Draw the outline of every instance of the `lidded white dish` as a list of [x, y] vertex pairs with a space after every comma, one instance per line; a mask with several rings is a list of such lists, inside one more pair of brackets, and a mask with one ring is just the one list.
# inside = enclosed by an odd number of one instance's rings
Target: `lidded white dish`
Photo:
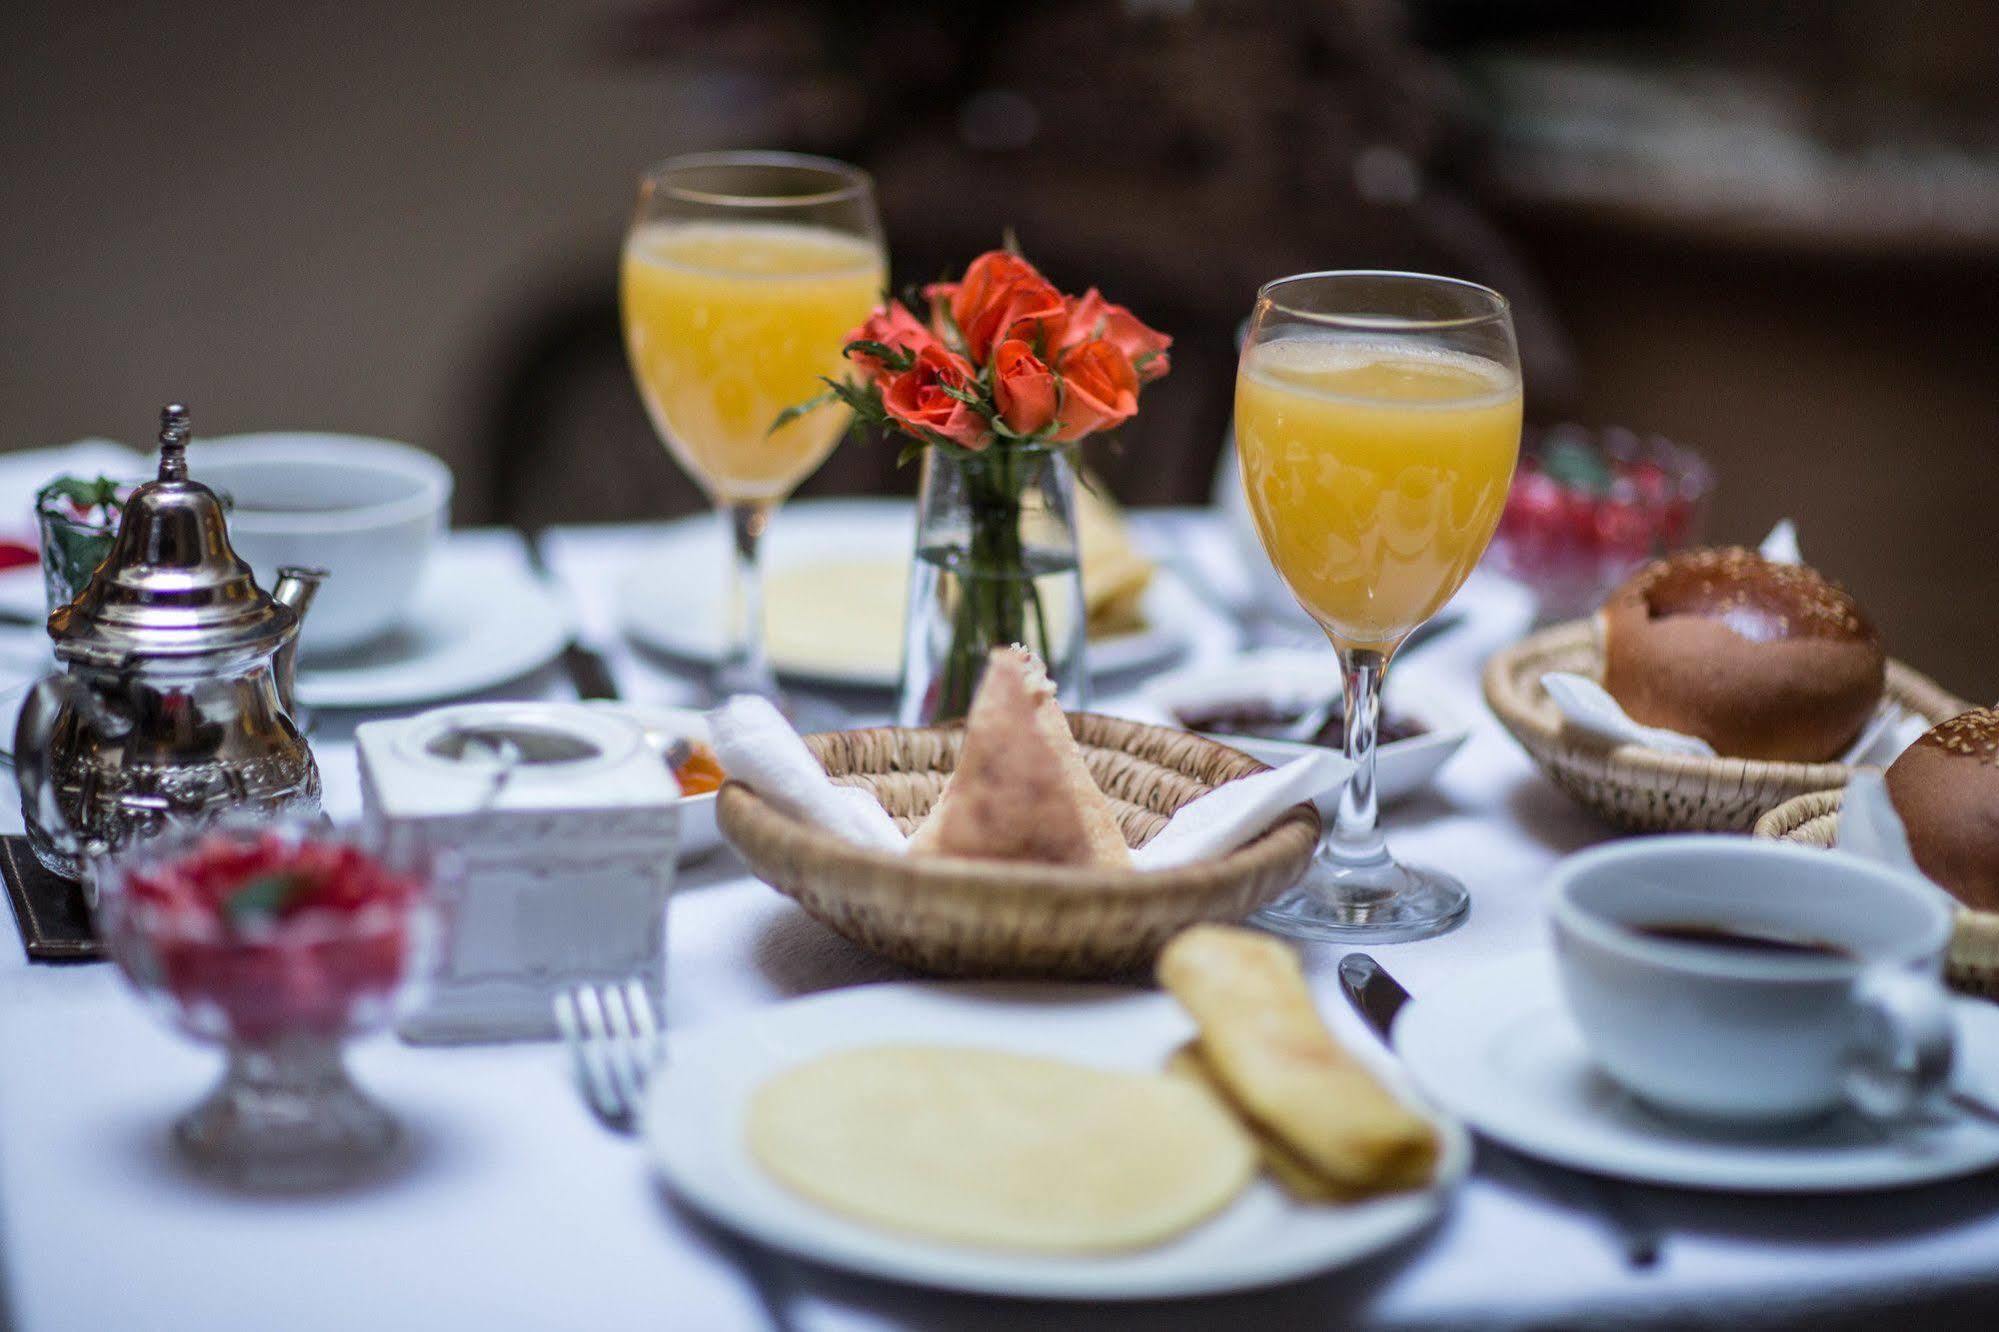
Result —
[[369, 722], [356, 729], [365, 817], [385, 838], [443, 855], [456, 871], [441, 876], [441, 963], [429, 997], [398, 1029], [407, 1040], [444, 1043], [547, 1038], [556, 1034], [551, 1005], [556, 992], [578, 983], [640, 981], [663, 1014], [666, 909], [677, 855], [679, 789], [661, 751], [637, 722], [614, 712], [575, 704], [481, 703], [440, 708], [406, 719]]

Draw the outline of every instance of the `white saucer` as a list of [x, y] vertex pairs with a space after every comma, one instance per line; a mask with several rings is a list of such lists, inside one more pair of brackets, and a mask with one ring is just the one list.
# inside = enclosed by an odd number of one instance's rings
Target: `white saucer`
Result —
[[[1770, 1131], [1701, 1125], [1650, 1110], [1594, 1068], [1560, 997], [1552, 954], [1537, 951], [1488, 968], [1413, 1000], [1395, 1022], [1393, 1044], [1415, 1082], [1430, 1099], [1477, 1130], [1519, 1151], [1587, 1171], [1649, 1183], [1741, 1192], [1852, 1192], [1901, 1187], [1959, 1177], [1999, 1166], [1999, 1129], [1966, 1118], [1887, 1133], [1849, 1114]], [[1999, 1101], [1999, 1006], [1969, 999], [1957, 1001], [1960, 1087]]]
[[[951, 1043], [1050, 1055], [1108, 1068], [1155, 1070], [1193, 1028], [1178, 1004], [1162, 994], [1099, 986], [980, 983], [903, 982], [851, 988], [762, 1008], [743, 1017], [671, 1036], [669, 1052], [648, 1103], [646, 1147], [653, 1164], [675, 1193], [719, 1222], [765, 1244], [835, 1267], [924, 1286], [1018, 1297], [1118, 1300], [1190, 1296], [1277, 1284], [1357, 1261], [1415, 1233], [1436, 1217], [1468, 1168], [1470, 1146], [1461, 1128], [1439, 1123], [1446, 1138], [1438, 1185], [1427, 1191], [1345, 1206], [1296, 1204], [1268, 1179], [1258, 1179], [1220, 1215], [1165, 1244], [1127, 1254], [1085, 1257], [1040, 1256], [949, 1245], [867, 1227], [791, 1193], [761, 1171], [743, 1144], [743, 1108], [756, 1085], [788, 1066], [836, 1049], [885, 1042]], [[1384, 1061], [1384, 1078], [1400, 1078]]]
[[571, 622], [564, 605], [527, 566], [518, 537], [511, 533], [472, 533], [447, 536], [433, 552], [405, 625], [376, 642], [337, 656], [300, 658], [296, 690], [304, 705], [322, 708], [382, 708], [438, 702], [477, 693], [516, 680], [555, 659], [571, 636]]
[[[769, 654], [779, 674], [804, 682], [855, 688], [894, 689], [900, 677], [907, 572], [913, 548], [914, 506], [910, 501], [889, 499], [829, 499], [794, 502], [777, 511], [763, 550]], [[725, 565], [720, 530], [711, 514], [666, 523], [618, 581], [619, 620], [632, 640], [661, 654], [710, 664], [721, 655]], [[1087, 651], [1092, 675], [1127, 672], [1156, 664], [1183, 649], [1193, 631], [1192, 595], [1168, 570], [1159, 569], [1141, 604], [1148, 627], [1136, 632], [1090, 640]], [[825, 604], [829, 591], [839, 598], [837, 607]]]

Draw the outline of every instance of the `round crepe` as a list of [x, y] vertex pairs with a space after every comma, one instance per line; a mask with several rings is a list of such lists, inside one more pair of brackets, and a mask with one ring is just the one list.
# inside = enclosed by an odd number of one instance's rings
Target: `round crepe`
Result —
[[746, 1127], [749, 1150], [764, 1169], [794, 1191], [860, 1221], [950, 1243], [1057, 1252], [1108, 1251], [1153, 1245], [1187, 1229], [1233, 1200], [1253, 1174], [1257, 1153], [1247, 1133], [1201, 1090], [1161, 1076], [1104, 1071], [1046, 1058], [958, 1047], [884, 1045], [847, 1050], [810, 1061], [766, 1081], [751, 1098]]

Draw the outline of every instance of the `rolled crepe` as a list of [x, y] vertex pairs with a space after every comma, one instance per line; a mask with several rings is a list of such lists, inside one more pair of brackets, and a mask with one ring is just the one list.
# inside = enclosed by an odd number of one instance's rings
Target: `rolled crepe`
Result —
[[1256, 1147], [1260, 1165], [1288, 1194], [1302, 1202], [1334, 1203], [1352, 1200], [1354, 1193], [1317, 1173], [1308, 1162], [1267, 1129], [1253, 1121], [1231, 1097], [1200, 1050], [1199, 1041], [1191, 1041], [1173, 1051], [1164, 1068], [1168, 1075], [1199, 1087], [1247, 1129]]
[[1434, 1126], [1404, 1105], [1334, 1040], [1318, 1013], [1292, 948], [1266, 935], [1230, 926], [1199, 925], [1182, 932], [1161, 951], [1158, 980], [1188, 1011], [1199, 1029], [1201, 1053], [1226, 1093], [1253, 1124], [1284, 1144], [1325, 1180], [1351, 1193], [1373, 1193], [1420, 1187], [1433, 1177], [1439, 1146]]

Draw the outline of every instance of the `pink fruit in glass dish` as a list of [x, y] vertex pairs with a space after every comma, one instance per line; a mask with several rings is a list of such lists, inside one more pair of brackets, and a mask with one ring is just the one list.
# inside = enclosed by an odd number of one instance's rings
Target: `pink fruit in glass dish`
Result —
[[125, 881], [125, 922], [148, 952], [161, 984], [200, 1034], [262, 1045], [292, 1035], [338, 1036], [387, 1005], [401, 981], [409, 948], [410, 908], [422, 889], [418, 879], [391, 871], [358, 848], [344, 843], [296, 839], [268, 830], [249, 838], [216, 832], [195, 842], [176, 858], [133, 867]]
[[1648, 560], [1682, 548], [1694, 539], [1713, 480], [1711, 471], [1692, 450], [1616, 427], [1592, 432], [1574, 424], [1552, 427], [1525, 446], [1488, 558], [1494, 568], [1529, 585], [1536, 592], [1541, 620], [1569, 618], [1591, 612], [1611, 588]]
[[385, 1026], [407, 1003], [432, 954], [431, 867], [375, 853], [319, 827], [281, 824], [223, 827], [145, 841], [102, 873], [98, 923], [111, 954], [134, 986], [184, 1032], [225, 1047], [229, 1062], [221, 1086], [176, 1125], [175, 1140], [200, 1168], [242, 1186], [295, 1188], [335, 1182], [382, 1158], [397, 1139], [395, 1121], [353, 1086], [340, 1052], [346, 1038]]

